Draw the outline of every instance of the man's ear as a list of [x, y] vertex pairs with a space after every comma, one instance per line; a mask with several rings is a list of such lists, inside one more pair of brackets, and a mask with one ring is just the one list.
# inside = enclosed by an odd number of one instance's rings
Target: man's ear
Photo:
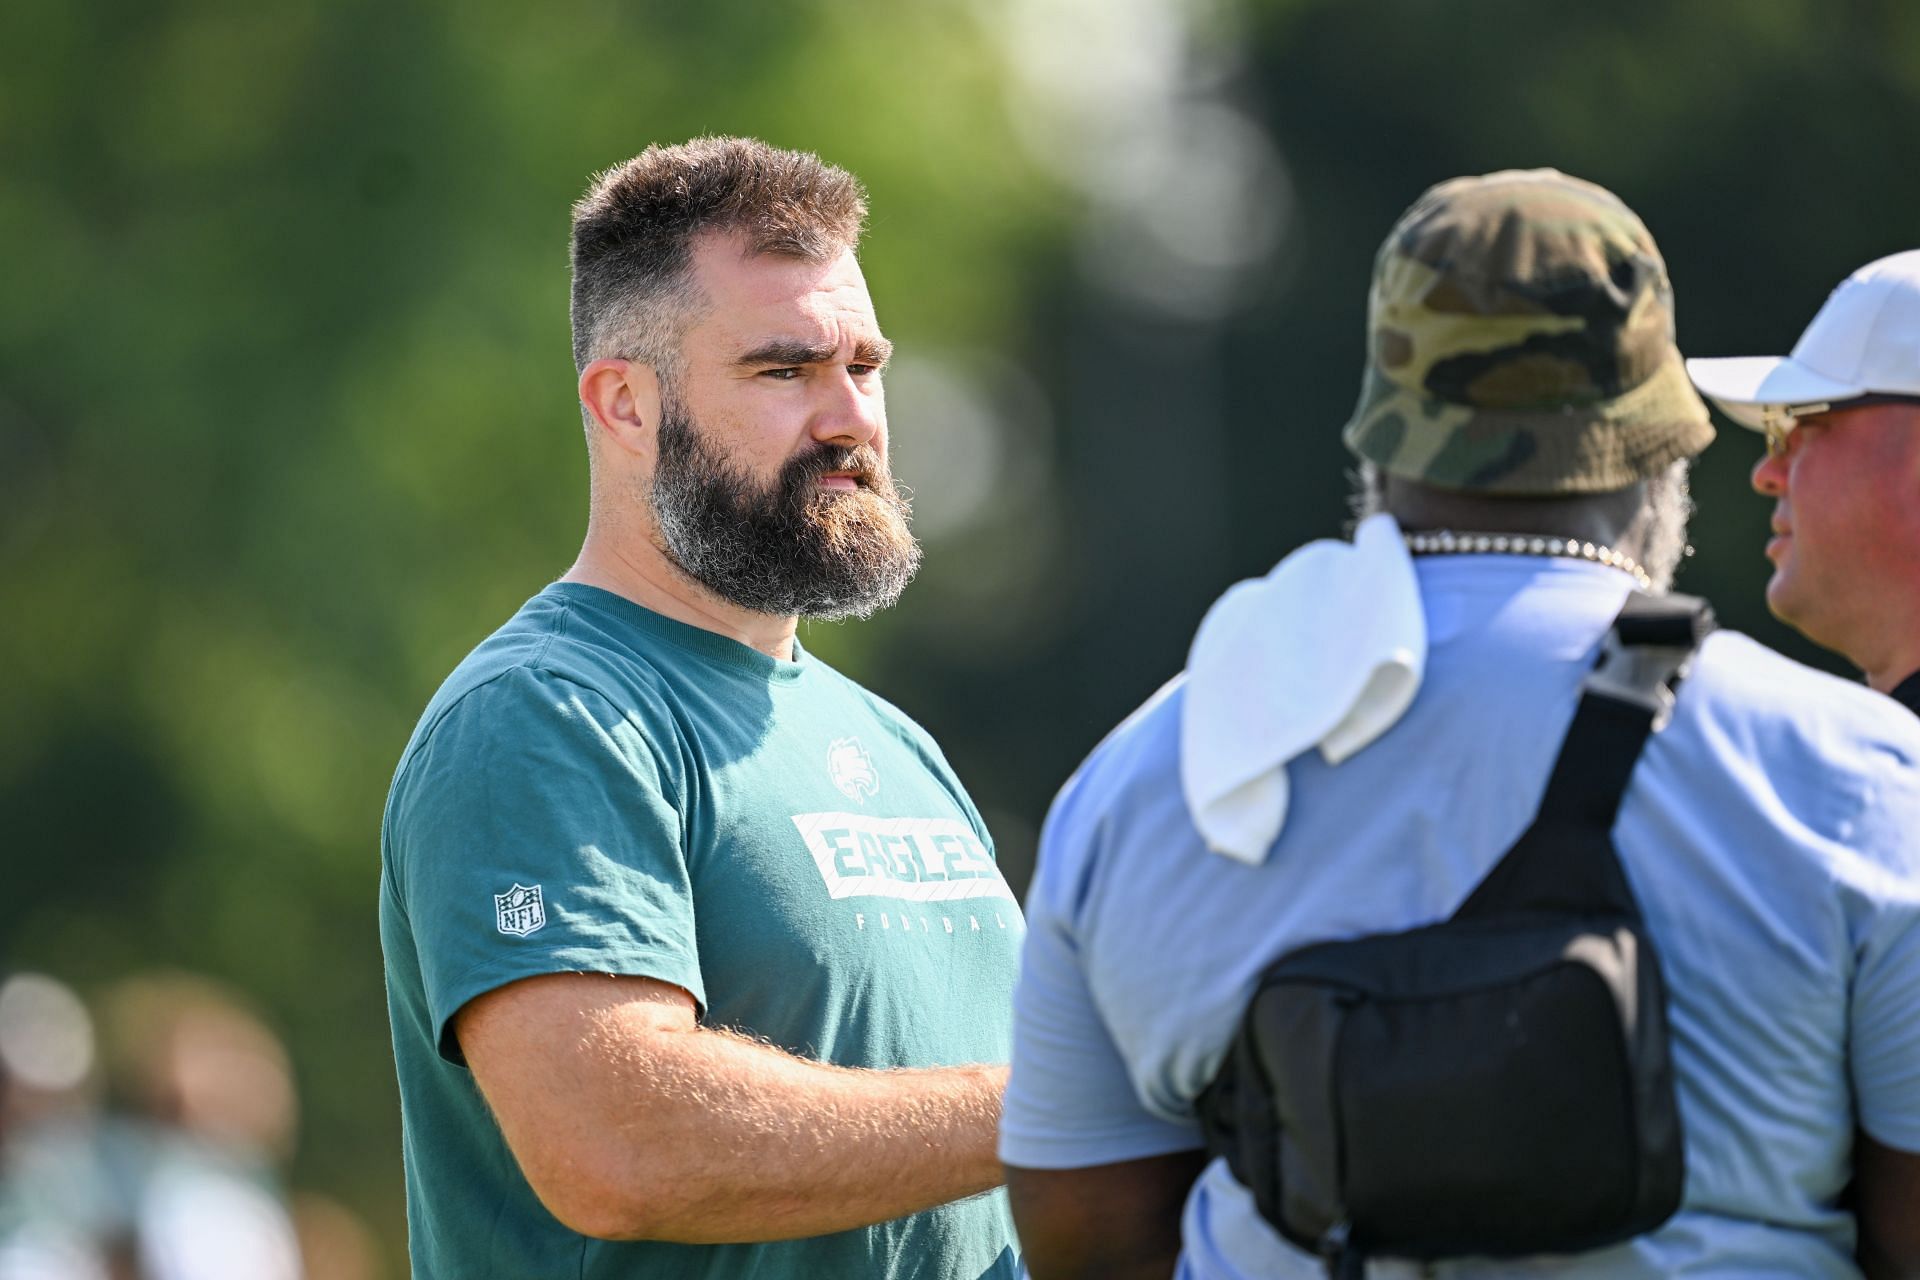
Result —
[[603, 357], [588, 364], [580, 374], [578, 386], [580, 400], [594, 418], [601, 440], [630, 454], [652, 456], [661, 415], [660, 381], [655, 368], [642, 362]]

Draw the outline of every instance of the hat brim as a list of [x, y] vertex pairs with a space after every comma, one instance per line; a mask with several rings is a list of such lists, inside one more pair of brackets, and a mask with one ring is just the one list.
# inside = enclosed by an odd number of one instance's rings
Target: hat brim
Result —
[[1440, 488], [1491, 494], [1550, 496], [1616, 491], [1655, 474], [1676, 460], [1700, 453], [1715, 437], [1709, 414], [1674, 352], [1640, 385], [1614, 398], [1583, 406], [1525, 411], [1485, 409], [1443, 402], [1398, 385], [1371, 364], [1358, 406], [1342, 435], [1350, 450], [1392, 474]]
[[1730, 357], [1726, 358], [1692, 358], [1685, 361], [1687, 372], [1696, 388], [1736, 423], [1754, 430], [1764, 430], [1766, 411], [1774, 407], [1841, 401], [1865, 394], [1864, 388], [1823, 375], [1790, 357]]

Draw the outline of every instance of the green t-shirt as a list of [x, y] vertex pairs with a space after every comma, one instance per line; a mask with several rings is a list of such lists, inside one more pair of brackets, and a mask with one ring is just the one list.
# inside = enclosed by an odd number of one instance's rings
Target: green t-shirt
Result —
[[682, 986], [699, 1001], [704, 1022], [741, 1029], [805, 1057], [858, 1068], [919, 1067], [1008, 1060], [1011, 991], [1024, 924], [979, 816], [932, 740], [899, 711], [800, 650], [786, 663], [591, 587], [556, 583], [534, 598], [457, 668], [429, 704], [397, 769], [384, 822], [381, 930], [401, 1096], [414, 1276], [427, 1280], [753, 1277], [758, 1280], [918, 1277], [958, 1280], [1013, 1276], [1019, 1268], [1004, 1193], [979, 1196], [878, 1226], [797, 1241], [720, 1246], [604, 1242], [568, 1231], [539, 1204], [495, 1126], [449, 1032], [453, 1014], [472, 997], [520, 978], [565, 970], [641, 975]]

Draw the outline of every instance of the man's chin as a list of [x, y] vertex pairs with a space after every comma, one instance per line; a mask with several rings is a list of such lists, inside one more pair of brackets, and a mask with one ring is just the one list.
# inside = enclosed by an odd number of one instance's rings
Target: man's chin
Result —
[[[872, 526], [861, 530], [854, 541], [865, 544], [845, 557], [829, 555], [840, 563], [816, 580], [826, 588], [818, 593], [812, 606], [799, 610], [805, 616], [822, 619], [864, 618], [895, 603], [918, 570], [920, 550], [902, 524], [897, 524], [885, 535]], [[889, 508], [873, 524], [882, 525], [897, 521], [897, 514]]]
[[1775, 618], [1792, 625], [1797, 625], [1795, 619], [1798, 612], [1790, 575], [1785, 567], [1776, 567], [1766, 586], [1764, 595], [1769, 610]]
[[1818, 608], [1819, 599], [1800, 589], [1789, 560], [1777, 568], [1766, 587], [1765, 598], [1770, 614], [1819, 646], [1842, 652], [1846, 652], [1834, 631], [1832, 615]]

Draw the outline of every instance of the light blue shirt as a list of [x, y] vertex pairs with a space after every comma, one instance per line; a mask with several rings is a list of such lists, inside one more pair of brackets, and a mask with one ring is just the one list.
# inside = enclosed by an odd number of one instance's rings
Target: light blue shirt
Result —
[[[1311, 751], [1289, 763], [1290, 810], [1269, 859], [1255, 868], [1205, 850], [1179, 791], [1180, 680], [1167, 686], [1110, 736], [1063, 789], [1048, 819], [1031, 896], [1000, 1153], [1013, 1166], [1055, 1169], [1109, 1164], [1202, 1146], [1191, 1105], [1221, 1062], [1260, 971], [1281, 953], [1313, 942], [1426, 924], [1450, 915], [1532, 820], [1596, 651], [1631, 582], [1602, 565], [1517, 557], [1448, 557], [1417, 561], [1430, 645], [1424, 684], [1402, 721], [1338, 768]], [[1736, 633], [1718, 632], [1701, 649], [1669, 725], [1647, 744], [1615, 825], [1615, 841], [1664, 963], [1688, 1166], [1683, 1209], [1660, 1230], [1609, 1250], [1553, 1259], [1376, 1265], [1370, 1274], [1493, 1277], [1854, 1277], [1852, 1219], [1836, 1203], [1849, 1178], [1854, 1122], [1891, 1147], [1920, 1152], [1920, 720], [1866, 688], [1798, 666]], [[1322, 1263], [1280, 1239], [1217, 1160], [1187, 1200], [1180, 1278], [1318, 1277]]]

